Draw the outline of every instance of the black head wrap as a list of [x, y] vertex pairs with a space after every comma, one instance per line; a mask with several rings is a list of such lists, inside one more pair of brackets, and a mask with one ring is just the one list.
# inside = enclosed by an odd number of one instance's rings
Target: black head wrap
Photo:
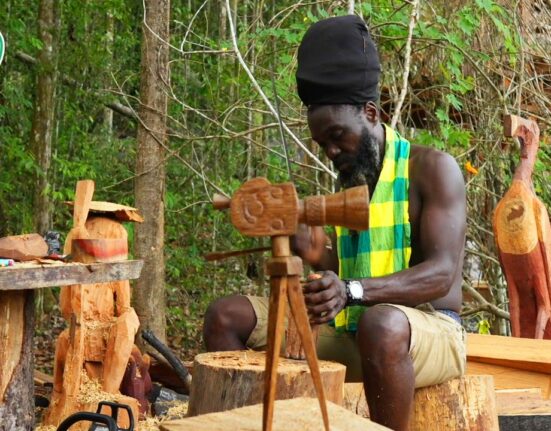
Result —
[[362, 19], [353, 15], [348, 15], [326, 19], [313, 24], [306, 32], [299, 47], [298, 54], [298, 66], [296, 77], [299, 96], [305, 105], [319, 104], [323, 105], [334, 104], [360, 104], [378, 100], [378, 85], [380, 73], [380, 66], [379, 57], [375, 46], [370, 36], [366, 25]]

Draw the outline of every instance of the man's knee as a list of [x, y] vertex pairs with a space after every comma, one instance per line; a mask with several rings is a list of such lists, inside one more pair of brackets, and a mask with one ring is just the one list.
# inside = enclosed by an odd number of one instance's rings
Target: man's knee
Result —
[[363, 313], [358, 322], [357, 339], [358, 345], [363, 359], [382, 359], [392, 361], [401, 359], [409, 353], [410, 337], [410, 329], [409, 322], [405, 314], [398, 309], [390, 306], [379, 305], [370, 308]]
[[203, 331], [206, 338], [213, 334], [221, 334], [230, 332], [235, 334], [242, 338], [248, 336], [247, 332], [250, 334], [256, 323], [256, 317], [250, 301], [244, 296], [235, 295], [219, 299], [210, 304], [205, 314]]

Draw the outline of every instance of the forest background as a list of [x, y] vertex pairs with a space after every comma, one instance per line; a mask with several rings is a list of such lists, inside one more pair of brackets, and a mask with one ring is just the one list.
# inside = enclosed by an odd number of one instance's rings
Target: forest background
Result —
[[[508, 186], [519, 157], [517, 148], [505, 142], [500, 118], [507, 112], [535, 118], [544, 133], [551, 125], [551, 7], [548, 1], [447, 1], [221, 0], [4, 0], [0, 9], [0, 30], [6, 39], [7, 53], [0, 70], [0, 236], [53, 229], [66, 234], [72, 225], [70, 209], [62, 202], [73, 199], [76, 180], [90, 178], [96, 181], [96, 199], [138, 206], [147, 220], [143, 225], [127, 225], [134, 257], [146, 260], [143, 278], [134, 287], [134, 303], [141, 320], [188, 359], [201, 349], [202, 318], [210, 301], [231, 293], [266, 294], [267, 288], [263, 266], [265, 256], [257, 254], [210, 263], [203, 260], [204, 253], [269, 245], [268, 239], [244, 238], [233, 228], [226, 214], [214, 211], [210, 203], [214, 192], [230, 196], [245, 180], [262, 175], [277, 183], [293, 179], [300, 196], [333, 191], [335, 172], [308, 134], [304, 109], [295, 92], [296, 49], [306, 29], [318, 19], [354, 12], [366, 20], [378, 45], [383, 68], [381, 105], [386, 122], [394, 124], [413, 143], [450, 151], [464, 171], [468, 200], [467, 252], [464, 270], [464, 323], [470, 331], [508, 333], [506, 287], [496, 255], [491, 225], [492, 211]], [[49, 336], [63, 325], [57, 307], [57, 289], [38, 293], [36, 305], [40, 334]], [[551, 203], [550, 171], [551, 149], [542, 144], [534, 174], [534, 188], [549, 210]], [[286, 131], [281, 133], [278, 112]]]

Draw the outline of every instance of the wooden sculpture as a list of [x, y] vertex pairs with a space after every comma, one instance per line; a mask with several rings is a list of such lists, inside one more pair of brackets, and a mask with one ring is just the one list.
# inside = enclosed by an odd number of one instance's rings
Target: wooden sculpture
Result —
[[506, 116], [504, 120], [505, 135], [519, 138], [521, 145], [521, 160], [514, 174], [511, 186], [496, 208], [493, 221], [499, 257], [508, 285], [512, 335], [516, 337], [551, 339], [551, 326], [549, 322], [551, 315], [551, 228], [548, 214], [544, 205], [534, 193], [531, 177], [536, 159], [539, 143], [539, 128], [535, 122], [514, 116]]
[[255, 178], [244, 184], [234, 195], [231, 200], [217, 194], [214, 199], [214, 206], [218, 209], [230, 209], [232, 224], [245, 236], [271, 236], [272, 255], [267, 264], [267, 272], [270, 277], [270, 291], [263, 407], [263, 431], [272, 430], [272, 424], [278, 363], [286, 304], [289, 303], [292, 317], [301, 340], [319, 400], [325, 430], [329, 431], [329, 421], [325, 395], [320, 376], [315, 343], [311, 331], [304, 298], [299, 279], [303, 272], [302, 261], [299, 257], [291, 255], [289, 237], [295, 233], [299, 222], [309, 225], [338, 225], [358, 230], [368, 229], [368, 216], [369, 194], [366, 186], [352, 188], [330, 196], [313, 196], [299, 202], [294, 186], [290, 183], [272, 185], [266, 178]]
[[[62, 332], [57, 341], [54, 370], [54, 385], [50, 409], [46, 412], [44, 424], [56, 426], [69, 415], [81, 410], [95, 411], [97, 402], [107, 399], [131, 405], [135, 418], [146, 409], [145, 399], [141, 397], [142, 405], [134, 398], [122, 396], [119, 391], [134, 345], [134, 338], [140, 323], [134, 310], [130, 305], [130, 286], [128, 280], [106, 283], [62, 287], [60, 298], [61, 313], [69, 323], [69, 328]], [[79, 182], [75, 197], [74, 218], [75, 226], [66, 238], [65, 253], [70, 252], [81, 239], [114, 241], [119, 245], [114, 251], [119, 259], [127, 259], [127, 246], [121, 251], [120, 242], [127, 244], [127, 232], [120, 222], [112, 218], [95, 216], [87, 217], [93, 190], [93, 182], [83, 187], [83, 182]], [[98, 249], [88, 248], [87, 256], [105, 253], [106, 249], [102, 247]], [[90, 388], [95, 387], [101, 393], [89, 394]], [[94, 385], [89, 382], [99, 383]]]

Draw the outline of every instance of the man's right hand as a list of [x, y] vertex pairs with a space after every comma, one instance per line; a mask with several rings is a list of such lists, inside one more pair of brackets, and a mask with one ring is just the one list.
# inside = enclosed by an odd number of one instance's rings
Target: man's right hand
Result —
[[321, 262], [324, 255], [327, 251], [326, 246], [327, 239], [323, 227], [319, 226], [315, 226], [311, 227], [304, 224], [300, 224], [295, 235], [291, 237], [291, 248], [293, 252], [304, 260], [304, 261], [312, 266], [318, 266]]

